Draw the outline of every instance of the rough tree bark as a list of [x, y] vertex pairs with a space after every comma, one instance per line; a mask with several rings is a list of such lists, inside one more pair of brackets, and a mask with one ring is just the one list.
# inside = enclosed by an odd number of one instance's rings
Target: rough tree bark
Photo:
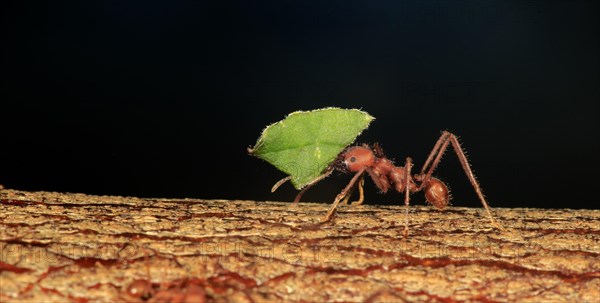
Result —
[[[412, 206], [409, 238], [402, 237], [404, 219], [402, 206], [378, 206], [342, 207], [331, 222], [319, 224], [329, 205], [304, 203], [293, 209], [289, 203], [184, 199], [157, 199], [18, 191], [3, 189], [0, 194], [0, 301], [68, 302], [123, 301], [159, 301], [158, 292], [167, 293], [174, 302], [194, 285], [201, 287], [206, 302], [325, 301], [415, 301], [448, 302], [461, 301], [600, 302], [600, 210], [495, 209], [495, 214], [508, 230], [504, 232], [491, 228], [483, 209], [452, 207], [442, 212], [426, 207]], [[142, 298], [132, 297], [130, 290], [135, 280], [151, 281], [149, 294]]]

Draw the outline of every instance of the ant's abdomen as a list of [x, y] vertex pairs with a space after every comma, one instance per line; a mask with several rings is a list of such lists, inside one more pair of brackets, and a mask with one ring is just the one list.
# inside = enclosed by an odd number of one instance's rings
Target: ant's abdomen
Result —
[[435, 178], [431, 178], [425, 188], [425, 194], [426, 200], [437, 208], [441, 209], [445, 208], [448, 204], [450, 195], [449, 196], [449, 191], [446, 185], [440, 180]]

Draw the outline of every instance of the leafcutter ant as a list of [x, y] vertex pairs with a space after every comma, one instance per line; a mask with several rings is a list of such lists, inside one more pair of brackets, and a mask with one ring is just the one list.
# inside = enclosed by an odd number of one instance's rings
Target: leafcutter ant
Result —
[[[326, 221], [330, 220], [340, 202], [344, 203], [348, 201], [353, 186], [358, 185], [360, 197], [354, 205], [361, 204], [364, 199], [363, 192], [364, 174], [367, 173], [381, 192], [386, 193], [390, 188], [404, 194], [405, 212], [405, 225], [404, 234], [408, 235], [408, 210], [410, 199], [410, 194], [424, 190], [426, 200], [438, 209], [443, 209], [448, 205], [450, 198], [449, 190], [443, 182], [432, 176], [448, 146], [452, 146], [468, 178], [486, 211], [491, 222], [500, 229], [504, 229], [495, 220], [482, 192], [481, 188], [472, 171], [466, 156], [456, 136], [448, 131], [444, 131], [434, 146], [420, 172], [412, 175], [413, 164], [411, 157], [406, 158], [404, 166], [397, 166], [385, 156], [380, 146], [376, 143], [372, 147], [365, 144], [358, 146], [352, 146], [341, 152], [337, 159], [313, 182], [300, 191], [294, 201], [295, 205], [307, 190], [336, 170], [354, 173], [353, 177], [346, 187], [338, 194], [323, 220]], [[273, 191], [291, 178], [287, 177], [277, 182], [273, 187]]]

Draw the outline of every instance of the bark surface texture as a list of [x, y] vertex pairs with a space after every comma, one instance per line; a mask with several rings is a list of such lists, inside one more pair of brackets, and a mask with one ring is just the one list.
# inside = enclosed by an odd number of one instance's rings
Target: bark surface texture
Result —
[[[292, 208], [290, 203], [186, 199], [150, 199], [41, 192], [26, 192], [4, 189], [0, 193], [0, 302], [145, 302], [178, 302], [186, 299], [202, 302], [323, 302], [327, 301], [378, 302], [418, 301], [439, 302], [473, 301], [494, 302], [600, 302], [600, 210], [494, 209], [495, 214], [507, 231], [492, 228], [483, 209], [452, 207], [440, 212], [430, 207], [411, 206], [409, 237], [403, 237], [404, 206], [382, 206], [370, 205], [341, 207], [332, 221], [320, 224], [329, 204], [304, 203]], [[141, 295], [136, 290], [147, 288]]]

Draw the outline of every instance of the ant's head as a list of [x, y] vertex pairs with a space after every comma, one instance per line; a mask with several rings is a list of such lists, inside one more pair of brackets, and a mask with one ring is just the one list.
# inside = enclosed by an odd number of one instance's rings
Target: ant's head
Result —
[[357, 172], [365, 167], [370, 167], [374, 164], [375, 160], [375, 156], [373, 152], [366, 144], [362, 146], [355, 146], [348, 149], [343, 153], [343, 162], [346, 168], [351, 172]]

